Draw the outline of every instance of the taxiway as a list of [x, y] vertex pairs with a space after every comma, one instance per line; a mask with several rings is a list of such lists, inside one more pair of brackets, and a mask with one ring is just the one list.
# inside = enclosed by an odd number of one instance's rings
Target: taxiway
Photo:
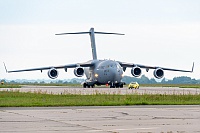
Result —
[[4, 108], [0, 108], [0, 132], [5, 133], [17, 132], [40, 133], [57, 133], [55, 132], [64, 133], [89, 133], [93, 132], [98, 133], [159, 133], [185, 133], [200, 132], [200, 105], [194, 106], [123, 106], [95, 107], [97, 106], [89, 107], [88, 106], [82, 107], [30, 107], [26, 108], [16, 107]]
[[0, 88], [0, 91], [11, 91], [30, 92], [37, 92], [51, 94], [80, 94], [84, 95], [89, 94], [127, 94], [136, 94], [134, 93], [141, 94], [200, 94], [200, 89], [194, 88], [187, 88], [169, 87], [141, 87], [138, 89], [128, 89], [127, 87], [123, 88], [87, 88], [75, 87], [59, 86], [24, 86], [21, 88]]

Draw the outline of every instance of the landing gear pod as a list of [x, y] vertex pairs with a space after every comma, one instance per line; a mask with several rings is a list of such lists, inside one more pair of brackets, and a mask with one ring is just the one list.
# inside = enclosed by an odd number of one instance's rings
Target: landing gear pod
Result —
[[80, 77], [82, 77], [84, 74], [84, 69], [81, 67], [76, 67], [74, 70], [74, 72], [75, 76]]
[[158, 68], [154, 70], [154, 76], [159, 79], [160, 79], [164, 76], [164, 72], [163, 69], [159, 68]]
[[136, 66], [137, 67], [133, 67], [131, 70], [131, 74], [135, 77], [139, 77], [141, 74], [142, 73], [141, 68]]
[[48, 74], [49, 78], [54, 79], [58, 77], [58, 72], [55, 68], [51, 68], [48, 72]]

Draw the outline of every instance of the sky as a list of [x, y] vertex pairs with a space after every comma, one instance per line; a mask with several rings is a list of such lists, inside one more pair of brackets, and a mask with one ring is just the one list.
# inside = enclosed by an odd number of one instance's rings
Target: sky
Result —
[[[109, 59], [132, 63], [155, 66], [187, 70], [191, 70], [193, 61], [195, 62], [194, 73], [188, 73], [165, 71], [165, 78], [169, 79], [180, 76], [186, 76], [200, 80], [200, 44], [200, 1], [198, 0], [118, 0], [0, 0], [0, 79], [49, 79], [46, 71], [41, 72], [39, 71], [15, 73], [6, 73], [4, 67], [3, 62], [5, 62], [8, 70], [13, 70], [51, 66], [63, 65], [68, 64], [84, 62], [92, 59], [89, 35], [75, 35], [55, 36], [56, 33], [89, 31], [91, 27], [94, 27], [95, 31], [123, 33], [125, 36], [113, 35], [95, 35], [97, 52], [98, 59]], [[67, 79], [76, 77], [73, 73], [73, 69], [68, 69], [67, 74], [63, 69], [59, 69], [59, 74], [58, 79]], [[147, 73], [143, 68], [142, 73], [149, 78], [153, 78], [153, 69]], [[123, 75], [131, 76], [131, 70], [129, 67]]]

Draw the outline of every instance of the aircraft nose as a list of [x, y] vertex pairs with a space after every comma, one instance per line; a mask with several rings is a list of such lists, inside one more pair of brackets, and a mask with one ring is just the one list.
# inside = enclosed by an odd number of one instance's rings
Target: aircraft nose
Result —
[[113, 82], [120, 80], [121, 78], [120, 71], [116, 69], [110, 69], [110, 74], [111, 78], [109, 78], [113, 80], [111, 81], [115, 81]]

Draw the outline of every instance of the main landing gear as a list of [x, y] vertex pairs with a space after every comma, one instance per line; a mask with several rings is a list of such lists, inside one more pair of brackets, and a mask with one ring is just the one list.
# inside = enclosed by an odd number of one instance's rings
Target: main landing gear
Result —
[[83, 88], [94, 88], [95, 85], [89, 85], [86, 83], [84, 83], [83, 86]]
[[[123, 88], [123, 84], [124, 85], [126, 84], [123, 82], [119, 82], [121, 83], [111, 83], [106, 85], [110, 85], [110, 88]], [[83, 88], [94, 88], [95, 86], [94, 82], [93, 84], [89, 84], [86, 82], [84, 82], [83, 84], [82, 82]], [[100, 83], [99, 85], [101, 85]], [[98, 85], [98, 84], [97, 83], [97, 85]]]

